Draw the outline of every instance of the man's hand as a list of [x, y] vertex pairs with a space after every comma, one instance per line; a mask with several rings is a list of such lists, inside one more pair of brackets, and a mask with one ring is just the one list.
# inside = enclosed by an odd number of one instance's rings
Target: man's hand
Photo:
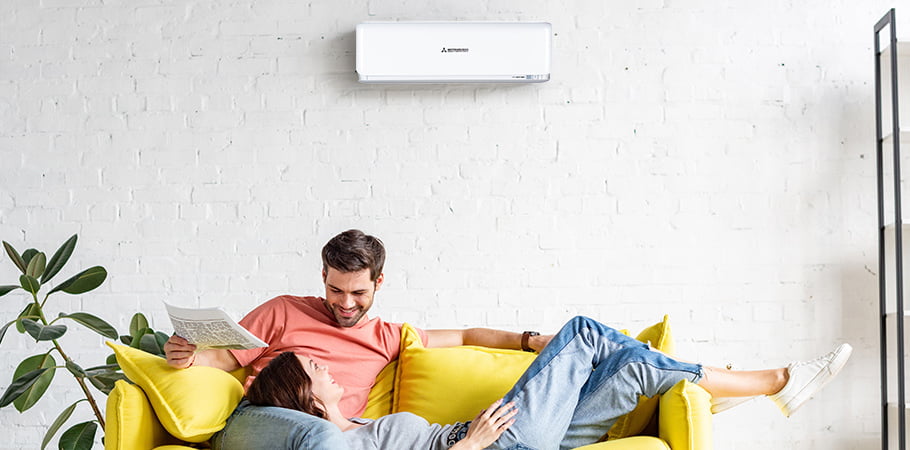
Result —
[[537, 353], [540, 353], [548, 344], [555, 335], [538, 335], [536, 336], [530, 336], [528, 340], [528, 346], [532, 349]]
[[179, 369], [190, 367], [195, 361], [196, 356], [195, 353], [197, 346], [188, 342], [185, 338], [176, 335], [172, 335], [165, 344], [163, 348], [165, 352], [167, 363], [172, 367]]
[[206, 349], [197, 352], [197, 346], [188, 342], [185, 338], [173, 334], [164, 345], [164, 347], [167, 363], [172, 367], [181, 369], [196, 365], [218, 368], [230, 372], [242, 367], [230, 351], [223, 349]]
[[477, 417], [473, 420], [464, 439], [458, 442], [449, 449], [452, 450], [478, 450], [483, 449], [495, 442], [505, 430], [509, 428], [515, 421], [513, 418], [518, 412], [513, 402], [503, 404], [501, 399], [495, 402], [489, 407], [479, 413]]

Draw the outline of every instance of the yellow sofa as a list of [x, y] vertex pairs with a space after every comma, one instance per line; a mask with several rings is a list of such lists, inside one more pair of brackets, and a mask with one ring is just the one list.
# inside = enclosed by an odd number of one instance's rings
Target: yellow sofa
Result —
[[[242, 370], [230, 374], [216, 369], [201, 367], [178, 370], [170, 368], [162, 358], [116, 344], [109, 344], [114, 350], [123, 371], [134, 384], [118, 381], [107, 402], [105, 436], [105, 450], [176, 450], [207, 447], [208, 439], [221, 428], [243, 394], [241, 381], [247, 374]], [[383, 370], [371, 392], [365, 417], [376, 418], [393, 412], [410, 411], [436, 423], [470, 420], [477, 412], [504, 394], [533, 359], [530, 353], [465, 346], [445, 349], [424, 349], [415, 330], [404, 325], [401, 357]], [[605, 441], [582, 447], [577, 450], [713, 450], [712, 422], [709, 394], [696, 385], [683, 380], [659, 398], [642, 398], [637, 409], [617, 422]], [[665, 316], [663, 321], [645, 329], [636, 337], [667, 353], [673, 353], [673, 343], [668, 321]]]

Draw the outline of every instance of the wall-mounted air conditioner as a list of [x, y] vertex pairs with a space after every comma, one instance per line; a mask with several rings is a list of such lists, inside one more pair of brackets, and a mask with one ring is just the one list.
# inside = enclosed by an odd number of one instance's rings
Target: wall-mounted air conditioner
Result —
[[356, 26], [356, 71], [361, 83], [409, 83], [516, 82], [523, 83], [548, 81], [550, 76], [551, 42], [551, 24], [545, 23], [496, 22], [367, 22]]

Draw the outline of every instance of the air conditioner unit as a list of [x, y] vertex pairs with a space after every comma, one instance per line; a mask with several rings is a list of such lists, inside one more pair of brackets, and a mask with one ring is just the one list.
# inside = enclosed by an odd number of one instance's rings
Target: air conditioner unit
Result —
[[360, 83], [462, 83], [466, 82], [523, 83], [548, 81], [550, 76], [551, 42], [551, 24], [545, 23], [498, 22], [367, 22], [356, 26], [356, 70]]

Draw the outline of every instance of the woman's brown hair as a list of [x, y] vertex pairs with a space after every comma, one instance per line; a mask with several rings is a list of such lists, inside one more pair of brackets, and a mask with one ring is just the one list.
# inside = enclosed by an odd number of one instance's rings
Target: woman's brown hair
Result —
[[251, 404], [259, 406], [274, 406], [297, 410], [323, 419], [327, 418], [322, 402], [316, 398], [312, 391], [312, 382], [297, 356], [292, 352], [283, 352], [269, 363], [256, 377], [247, 392], [246, 397]]

